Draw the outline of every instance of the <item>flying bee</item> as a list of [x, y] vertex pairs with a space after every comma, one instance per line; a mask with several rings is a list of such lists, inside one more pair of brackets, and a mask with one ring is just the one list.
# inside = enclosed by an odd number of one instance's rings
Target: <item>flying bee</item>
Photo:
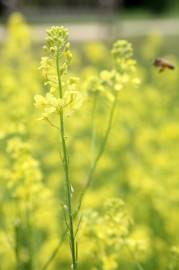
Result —
[[156, 58], [154, 61], [153, 65], [159, 68], [159, 72], [161, 72], [165, 70], [165, 69], [169, 69], [171, 70], [175, 69], [175, 66], [173, 64], [166, 60], [162, 58]]

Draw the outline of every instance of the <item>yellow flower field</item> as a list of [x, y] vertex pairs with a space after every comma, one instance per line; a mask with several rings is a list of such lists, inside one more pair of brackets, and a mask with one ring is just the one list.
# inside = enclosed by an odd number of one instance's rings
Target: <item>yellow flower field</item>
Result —
[[131, 42], [118, 40], [109, 48], [103, 43], [93, 42], [76, 46], [68, 42], [68, 30], [60, 26], [53, 27], [48, 30], [44, 48], [39, 51], [39, 44], [34, 44], [30, 28], [20, 14], [13, 14], [9, 20], [7, 40], [1, 45], [0, 88], [0, 204], [0, 270], [55, 270], [59, 269], [90, 270], [179, 270], [179, 221], [178, 217], [179, 203], [179, 96], [178, 88], [179, 82], [177, 59], [173, 60], [175, 64], [175, 70], [166, 69], [162, 73], [149, 62], [157, 56], [163, 41], [162, 37], [155, 35], [148, 36], [140, 47], [140, 62], [136, 62]]

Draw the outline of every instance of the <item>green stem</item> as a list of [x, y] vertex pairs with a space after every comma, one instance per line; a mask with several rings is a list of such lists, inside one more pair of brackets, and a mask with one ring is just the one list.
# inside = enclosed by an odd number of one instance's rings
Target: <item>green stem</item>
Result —
[[34, 253], [33, 250], [33, 234], [31, 220], [31, 215], [29, 207], [28, 209], [28, 205], [27, 203], [26, 210], [26, 222], [28, 235], [27, 233], [28, 240], [27, 238], [28, 242], [28, 249], [29, 255], [28, 268], [29, 270], [33, 270]]
[[20, 252], [20, 240], [21, 228], [19, 216], [20, 216], [19, 213], [18, 204], [16, 200], [15, 202], [16, 218], [16, 220], [14, 226], [14, 239], [15, 237], [14, 242], [15, 242], [14, 246], [14, 249], [16, 261], [16, 269], [19, 270], [21, 269]]
[[144, 269], [140, 262], [139, 263], [134, 253], [129, 247], [126, 243], [124, 239], [124, 244], [128, 250], [130, 254], [134, 260], [135, 263], [138, 270], [144, 270]]
[[19, 270], [21, 269], [20, 256], [19, 244], [20, 232], [20, 228], [18, 223], [17, 221], [17, 225], [16, 223], [14, 228], [15, 236], [15, 249], [16, 265], [16, 269]]
[[110, 112], [109, 119], [107, 125], [107, 126], [103, 140], [100, 146], [99, 152], [98, 153], [90, 169], [88, 176], [87, 181], [81, 193], [79, 198], [79, 202], [76, 210], [74, 214], [75, 217], [79, 212], [86, 193], [86, 192], [91, 184], [97, 166], [104, 152], [106, 146], [107, 140], [109, 136], [111, 130], [113, 119], [114, 114], [117, 102], [117, 95], [116, 93]]
[[95, 116], [97, 101], [97, 94], [95, 93], [93, 97], [92, 111], [91, 122], [92, 131], [91, 134], [91, 164], [93, 164], [95, 157], [95, 153], [96, 137], [96, 131], [95, 120]]
[[[63, 162], [65, 181], [65, 185], [66, 201], [67, 207], [68, 223], [70, 240], [70, 244], [72, 260], [72, 264], [73, 270], [77, 270], [76, 250], [76, 244], [74, 230], [74, 224], [72, 211], [71, 192], [71, 185], [69, 175], [69, 167], [67, 149], [65, 138], [65, 134], [64, 119], [63, 110], [61, 110], [60, 113], [60, 137], [62, 145], [63, 158]], [[58, 81], [59, 95], [60, 98], [63, 98], [63, 93], [62, 88], [60, 71], [59, 66], [59, 50], [57, 50], [56, 64]]]
[[59, 242], [53, 251], [44, 265], [41, 269], [42, 270], [47, 270], [51, 264], [53, 260], [54, 260], [60, 249], [61, 248], [66, 236], [67, 232], [67, 227], [61, 238]]

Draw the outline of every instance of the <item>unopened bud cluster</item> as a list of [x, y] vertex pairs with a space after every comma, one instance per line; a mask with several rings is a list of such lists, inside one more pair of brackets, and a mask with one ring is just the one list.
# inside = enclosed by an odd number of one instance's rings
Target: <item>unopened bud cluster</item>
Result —
[[54, 26], [50, 28], [52, 29], [47, 30], [46, 44], [44, 47], [44, 50], [48, 51], [53, 54], [57, 53], [57, 50], [62, 51], [60, 52], [69, 50], [70, 45], [68, 41], [69, 34], [67, 29], [62, 26], [63, 27], [61, 27]]
[[72, 54], [70, 50], [70, 44], [68, 40], [69, 34], [67, 29], [62, 26], [61, 27], [53, 26], [52, 28], [47, 31], [46, 44], [44, 47], [45, 52], [51, 56], [52, 57], [56, 57], [57, 55], [58, 54], [61, 61], [61, 68], [60, 66], [61, 74], [62, 74], [66, 72], [70, 63], [72, 58]]

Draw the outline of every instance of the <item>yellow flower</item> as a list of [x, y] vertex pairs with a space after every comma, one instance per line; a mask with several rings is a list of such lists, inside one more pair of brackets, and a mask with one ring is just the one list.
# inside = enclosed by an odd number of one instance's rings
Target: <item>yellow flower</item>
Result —
[[38, 108], [44, 107], [46, 104], [47, 103], [45, 98], [43, 96], [39, 95], [35, 95], [34, 99], [35, 101], [34, 105]]

